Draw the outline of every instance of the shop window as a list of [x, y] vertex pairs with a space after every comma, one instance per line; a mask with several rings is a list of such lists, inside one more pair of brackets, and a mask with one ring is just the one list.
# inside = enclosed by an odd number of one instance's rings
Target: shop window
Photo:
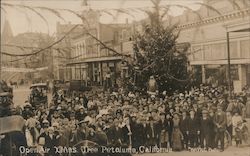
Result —
[[247, 68], [247, 85], [250, 86], [250, 65], [248, 65]]
[[216, 60], [220, 59], [224, 59], [226, 58], [225, 54], [226, 50], [226, 43], [215, 43], [217, 44], [212, 44], [211, 47], [211, 59]]
[[205, 57], [204, 55], [205, 60], [211, 60], [212, 59], [211, 46], [209, 45], [205, 45], [204, 48], [204, 53]]
[[237, 49], [237, 43], [235, 40], [234, 42], [230, 42], [230, 57], [233, 58], [239, 58], [238, 52]]
[[191, 49], [193, 49], [191, 53], [192, 56], [190, 57], [193, 58], [193, 60], [203, 60], [202, 55], [202, 50], [201, 46], [195, 46]]
[[240, 42], [241, 56], [241, 58], [248, 58], [249, 60], [250, 56], [250, 43], [249, 45], [250, 41], [250, 40], [243, 40], [241, 41]]
[[118, 31], [115, 31], [114, 34], [114, 44], [117, 44], [119, 41], [119, 37], [118, 39], [119, 34]]

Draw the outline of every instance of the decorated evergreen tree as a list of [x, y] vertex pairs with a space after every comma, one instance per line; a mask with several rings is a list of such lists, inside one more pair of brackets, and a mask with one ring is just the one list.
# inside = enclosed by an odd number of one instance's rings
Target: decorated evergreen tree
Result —
[[134, 84], [137, 89], [146, 91], [148, 81], [150, 76], [154, 76], [158, 84], [158, 88], [160, 92], [165, 90], [170, 93], [176, 90], [183, 90], [187, 84], [189, 79], [189, 75], [187, 69], [188, 61], [187, 57], [185, 53], [189, 47], [185, 46], [181, 48], [177, 44], [177, 40], [179, 32], [176, 30], [176, 26], [164, 26], [164, 22], [162, 20], [162, 15], [160, 15], [159, 6], [160, 0], [152, 0], [155, 6], [153, 12], [146, 12], [149, 16], [150, 23], [143, 27], [143, 31], [135, 36], [134, 44], [135, 60], [133, 63], [134, 68], [132, 74], [136, 74], [130, 77], [135, 77]]

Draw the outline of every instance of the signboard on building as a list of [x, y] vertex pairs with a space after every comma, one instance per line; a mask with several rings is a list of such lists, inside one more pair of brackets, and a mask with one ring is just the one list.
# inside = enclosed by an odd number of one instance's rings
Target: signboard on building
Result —
[[241, 81], [233, 81], [233, 83], [234, 93], [238, 93], [242, 92], [242, 90]]

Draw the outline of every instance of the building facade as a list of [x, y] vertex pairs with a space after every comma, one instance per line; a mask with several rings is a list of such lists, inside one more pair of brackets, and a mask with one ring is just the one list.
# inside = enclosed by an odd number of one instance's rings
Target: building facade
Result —
[[[111, 85], [114, 85], [121, 76], [121, 61], [124, 54], [132, 54], [132, 43], [131, 39], [132, 31], [132, 27], [129, 23], [123, 24], [103, 24], [99, 22], [99, 13], [92, 11], [88, 11], [85, 15], [89, 19], [89, 26], [87, 29], [83, 29], [82, 32], [72, 37], [72, 44], [74, 48], [74, 51], [72, 51], [71, 56], [72, 59], [67, 63], [67, 68], [70, 68], [72, 77], [71, 76], [71, 80], [81, 80], [92, 85], [105, 85], [108, 79]], [[114, 51], [111, 50], [114, 49]]]
[[[182, 15], [174, 18], [172, 22], [179, 23], [178, 29], [180, 30], [180, 36], [178, 39], [179, 43], [189, 42], [191, 45], [189, 58], [193, 71], [201, 74], [199, 82], [208, 83], [215, 85], [224, 84], [228, 84], [229, 80], [228, 63], [230, 60], [230, 68], [231, 84], [234, 88], [236, 92], [240, 92], [243, 87], [250, 84], [250, 3], [246, 4], [241, 3], [241, 1], [237, 1], [237, 6], [233, 5], [230, 1], [206, 0], [205, 4], [209, 5], [218, 10], [218, 12], [202, 6], [197, 12], [202, 16], [198, 17], [194, 12], [186, 12]], [[229, 55], [227, 54], [229, 49]]]
[[[56, 29], [56, 40], [61, 40], [59, 39], [65, 38], [55, 46], [53, 50], [53, 61], [54, 67], [53, 65], [54, 74], [54, 78], [57, 79], [63, 80], [67, 80], [71, 79], [72, 76], [71, 69], [65, 65], [72, 60], [71, 57], [71, 53], [73, 53], [74, 49], [72, 41], [73, 36], [77, 36], [76, 35], [81, 33], [83, 28], [77, 27], [74, 29], [73, 28], [76, 26], [76, 24], [66, 23], [68, 24], [62, 24], [59, 22], [57, 22]], [[72, 33], [67, 33], [70, 31]]]
[[[8, 21], [6, 19], [3, 30], [1, 34], [1, 51], [9, 54], [10, 55], [1, 54], [1, 58], [2, 74], [1, 79], [7, 81], [13, 81], [15, 82], [24, 79], [28, 80], [35, 79], [41, 79], [45, 80], [51, 78], [53, 73], [52, 49], [47, 49], [37, 53], [38, 54], [29, 55], [38, 51], [43, 48], [47, 47], [49, 45], [54, 42], [54, 39], [50, 36], [46, 34], [42, 33], [30, 32], [21, 33], [14, 36], [12, 33], [11, 27]], [[24, 55], [22, 56], [15, 56], [17, 55]]]

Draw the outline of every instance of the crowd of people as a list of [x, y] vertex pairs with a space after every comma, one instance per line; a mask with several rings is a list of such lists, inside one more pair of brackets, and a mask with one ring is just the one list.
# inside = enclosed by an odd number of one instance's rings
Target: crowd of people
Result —
[[[250, 101], [245, 89], [240, 95], [234, 95], [230, 99], [226, 88], [221, 86], [214, 88], [210, 86], [200, 85], [199, 87], [195, 87], [188, 91], [182, 93], [176, 92], [171, 95], [164, 92], [157, 95], [151, 94], [143, 95], [138, 92], [125, 92], [122, 90], [110, 91], [106, 91], [72, 92], [72, 93], [60, 91], [54, 93], [52, 101], [47, 109], [42, 103], [35, 109], [27, 102], [21, 114], [26, 121], [26, 138], [29, 146], [41, 146], [53, 149], [53, 147], [73, 147], [82, 141], [87, 140], [94, 142], [101, 146], [118, 147], [130, 147], [135, 149], [140, 153], [139, 147], [153, 148], [151, 147], [165, 148], [171, 151], [179, 151], [200, 148], [207, 150], [216, 149], [223, 151], [226, 146], [230, 146], [235, 143], [237, 147], [243, 144], [249, 144], [248, 139], [249, 134], [246, 124], [246, 110], [249, 109]], [[56, 151], [51, 150], [52, 153]]]

